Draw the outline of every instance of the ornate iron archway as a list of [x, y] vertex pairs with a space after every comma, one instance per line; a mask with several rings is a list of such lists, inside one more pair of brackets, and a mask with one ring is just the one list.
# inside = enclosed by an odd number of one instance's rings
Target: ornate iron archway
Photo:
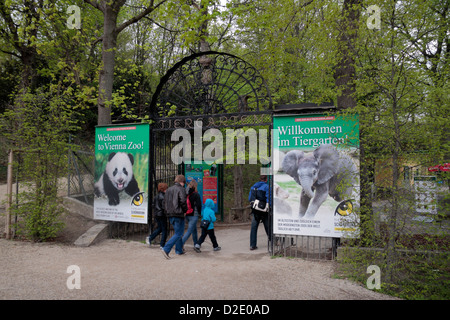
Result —
[[272, 103], [269, 90], [263, 78], [255, 68], [245, 61], [231, 54], [212, 51], [197, 53], [183, 59], [172, 67], [161, 80], [154, 94], [150, 107], [151, 117], [155, 120], [163, 118], [228, 114], [237, 113], [248, 113], [264, 111], [266, 113], [272, 109]]
[[192, 54], [177, 63], [162, 77], [153, 97], [150, 107], [150, 116], [153, 121], [151, 128], [152, 151], [151, 151], [152, 187], [156, 188], [158, 182], [172, 183], [174, 177], [179, 171], [177, 167], [171, 160], [171, 151], [176, 143], [171, 141], [171, 132], [177, 128], [194, 129], [194, 121], [202, 120], [202, 129], [230, 127], [259, 126], [272, 126], [272, 104], [270, 92], [263, 78], [255, 68], [245, 61], [231, 54], [211, 51]]

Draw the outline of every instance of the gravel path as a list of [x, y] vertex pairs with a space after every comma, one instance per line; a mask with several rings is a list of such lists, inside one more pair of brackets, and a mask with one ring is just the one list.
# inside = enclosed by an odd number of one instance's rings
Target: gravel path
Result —
[[[294, 299], [390, 299], [390, 297], [376, 293], [350, 281], [333, 278], [334, 261], [315, 262], [298, 259], [272, 258], [265, 252], [263, 227], [259, 233], [259, 249], [254, 251], [248, 250], [249, 226], [228, 228], [217, 228], [216, 233], [219, 244], [223, 250], [213, 253], [211, 244], [207, 241], [202, 245], [202, 253], [198, 254], [192, 250], [192, 245], [186, 245], [187, 254], [176, 257], [172, 250], [173, 259], [167, 261], [162, 255], [157, 245], [149, 249], [147, 245], [136, 241], [108, 240], [87, 248], [76, 247], [72, 245], [52, 243], [36, 243], [0, 240], [0, 299], [193, 299], [230, 299], [235, 300], [252, 299]], [[68, 289], [67, 281], [71, 274], [66, 272], [70, 265], [77, 265], [80, 269], [80, 289]]]

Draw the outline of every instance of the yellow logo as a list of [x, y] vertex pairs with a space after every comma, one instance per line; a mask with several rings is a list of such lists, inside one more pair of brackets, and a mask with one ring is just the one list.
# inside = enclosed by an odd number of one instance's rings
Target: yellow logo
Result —
[[336, 207], [335, 214], [337, 213], [338, 214], [342, 216], [346, 216], [350, 215], [353, 211], [353, 205], [351, 201], [352, 200], [344, 200]]
[[144, 201], [144, 192], [140, 192], [136, 194], [135, 194], [132, 199], [132, 205], [137, 206], [141, 206]]

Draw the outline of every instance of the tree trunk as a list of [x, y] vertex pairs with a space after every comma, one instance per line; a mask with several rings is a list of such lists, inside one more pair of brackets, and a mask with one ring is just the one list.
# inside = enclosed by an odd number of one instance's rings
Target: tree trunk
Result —
[[[22, 64], [21, 78], [19, 83], [18, 92], [18, 96], [26, 93], [28, 89], [32, 89], [36, 75], [36, 60], [37, 56], [36, 45], [29, 41], [30, 38], [38, 38], [38, 31], [37, 26], [41, 17], [37, 12], [38, 7], [42, 6], [41, 2], [36, 3], [32, 1], [26, 2], [21, 10], [6, 5], [5, 1], [0, 1], [0, 17], [4, 22], [0, 35], [3, 40], [2, 47], [3, 52], [19, 58]], [[3, 46], [6, 48], [10, 45], [19, 53], [4, 51]], [[15, 23], [13, 17], [21, 17], [22, 19], [20, 26]], [[19, 27], [24, 30], [19, 31]]]
[[364, 123], [368, 123], [369, 119], [362, 114], [360, 117], [361, 124], [360, 129], [360, 200], [360, 237], [362, 246], [373, 246], [375, 226], [373, 218], [372, 197], [372, 187], [374, 171], [374, 167], [373, 160], [368, 156], [370, 153], [370, 149], [364, 128]]
[[355, 69], [352, 49], [357, 38], [357, 31], [360, 14], [361, 0], [345, 0], [343, 5], [342, 14], [342, 19], [340, 25], [339, 47], [338, 51], [340, 54], [340, 61], [337, 66], [335, 72], [335, 85], [339, 91], [337, 99], [337, 107], [340, 109], [354, 108], [356, 105], [356, 100], [354, 96], [355, 90], [354, 78], [355, 74]]
[[138, 14], [128, 20], [117, 26], [117, 21], [118, 15], [127, 0], [103, 0], [99, 1], [83, 0], [103, 13], [104, 22], [102, 39], [102, 64], [99, 76], [99, 88], [97, 104], [98, 106], [98, 125], [111, 124], [111, 103], [114, 75], [115, 58], [117, 37], [120, 32], [128, 26], [137, 22], [167, 1], [161, 0], [158, 4], [154, 5], [153, 1], [143, 10]]
[[26, 93], [27, 89], [32, 89], [35, 82], [36, 72], [35, 64], [36, 58], [37, 53], [35, 47], [27, 47], [23, 46], [19, 50], [23, 67], [21, 75], [21, 78], [19, 86], [19, 94]]
[[386, 279], [390, 282], [392, 282], [394, 277], [394, 271], [396, 268], [396, 241], [398, 232], [397, 227], [397, 220], [400, 207], [399, 200], [399, 191], [398, 183], [400, 176], [399, 168], [400, 162], [400, 155], [401, 149], [400, 142], [401, 136], [396, 97], [396, 92], [394, 91], [392, 95], [393, 97], [392, 113], [394, 129], [394, 148], [392, 154], [392, 206], [388, 223], [388, 237], [386, 257], [387, 270], [386, 275], [387, 273]]
[[[361, 6], [361, 0], [345, 0], [343, 5], [342, 14], [340, 25], [339, 46], [338, 51], [340, 55], [340, 60], [335, 70], [335, 85], [338, 90], [337, 103], [338, 110], [355, 108], [357, 104], [355, 93], [356, 89], [355, 82], [355, 68], [354, 49], [357, 38], [357, 32]], [[371, 160], [366, 156], [370, 153], [369, 149], [368, 140], [364, 134], [364, 124], [371, 120], [360, 114], [361, 127], [360, 142], [360, 206], [361, 210], [360, 214], [361, 218], [360, 223], [361, 245], [370, 245], [373, 237], [374, 225], [373, 226], [371, 180], [373, 167]]]
[[[234, 188], [234, 207], [237, 208], [242, 208], [243, 206], [243, 196], [244, 192], [243, 187], [243, 170], [242, 172], [243, 165], [241, 164], [236, 164], [233, 166]], [[246, 210], [236, 210], [235, 212], [239, 215], [239, 219], [242, 220], [243, 216], [243, 212]]]
[[98, 125], [105, 125], [111, 123], [111, 106], [110, 102], [112, 97], [113, 82], [114, 78], [115, 56], [117, 37], [116, 27], [118, 12], [114, 8], [107, 4], [104, 7], [104, 26], [102, 44], [102, 67], [100, 71], [99, 77], [98, 108]]

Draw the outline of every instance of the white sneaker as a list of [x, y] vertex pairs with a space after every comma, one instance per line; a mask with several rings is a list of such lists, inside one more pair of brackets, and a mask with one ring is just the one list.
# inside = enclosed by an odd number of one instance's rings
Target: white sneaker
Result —
[[162, 248], [161, 251], [163, 255], [166, 259], [171, 259], [171, 258]]

